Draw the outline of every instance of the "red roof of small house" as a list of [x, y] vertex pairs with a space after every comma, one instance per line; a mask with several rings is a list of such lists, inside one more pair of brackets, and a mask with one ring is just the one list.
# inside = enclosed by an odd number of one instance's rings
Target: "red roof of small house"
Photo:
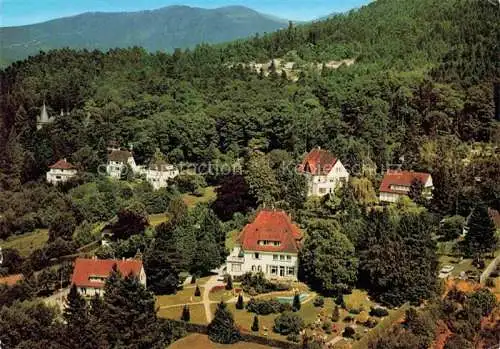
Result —
[[104, 288], [104, 282], [94, 281], [90, 281], [90, 277], [96, 277], [107, 278], [111, 272], [114, 265], [116, 264], [118, 269], [122, 275], [126, 276], [132, 273], [138, 277], [143, 267], [142, 261], [138, 260], [121, 260], [105, 259], [107, 260], [77, 258], [75, 261], [74, 269], [72, 277], [72, 283], [79, 287]]
[[317, 175], [324, 175], [328, 174], [337, 162], [337, 158], [333, 154], [326, 150], [319, 148], [315, 148], [308, 153], [299, 167], [300, 172], [306, 172]]
[[405, 191], [391, 189], [391, 186], [396, 185], [401, 186], [405, 186], [409, 187], [414, 180], [418, 180], [425, 184], [430, 177], [429, 173], [416, 172], [410, 171], [388, 171], [384, 176], [380, 186], [379, 191], [382, 192], [401, 194], [406, 194]]
[[3, 277], [0, 277], [0, 285], [3, 284], [3, 285], [12, 286], [16, 284], [18, 282], [22, 280], [23, 280], [24, 276], [21, 274], [14, 274]]
[[61, 159], [54, 164], [50, 166], [49, 167], [49, 168], [54, 169], [59, 169], [64, 170], [75, 169], [76, 167], [70, 163], [65, 160], [67, 159]]
[[[300, 241], [303, 236], [297, 225], [293, 224], [289, 216], [283, 210], [261, 210], [252, 223], [246, 225], [240, 235], [239, 240], [243, 250], [269, 252], [282, 252], [297, 253], [300, 247]], [[260, 245], [259, 241], [277, 241], [281, 244], [277, 246], [272, 244], [268, 245]]]

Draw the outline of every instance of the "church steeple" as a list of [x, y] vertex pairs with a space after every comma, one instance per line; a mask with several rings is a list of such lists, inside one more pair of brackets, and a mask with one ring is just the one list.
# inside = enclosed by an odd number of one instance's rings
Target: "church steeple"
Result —
[[53, 120], [53, 118], [49, 117], [45, 103], [45, 101], [44, 101], [40, 114], [37, 118], [37, 130], [40, 130], [44, 125], [52, 122]]

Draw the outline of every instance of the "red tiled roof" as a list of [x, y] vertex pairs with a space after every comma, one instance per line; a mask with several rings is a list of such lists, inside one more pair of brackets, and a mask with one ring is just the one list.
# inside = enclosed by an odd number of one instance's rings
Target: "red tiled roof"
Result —
[[[284, 252], [297, 253], [300, 246], [300, 241], [302, 238], [302, 234], [298, 227], [292, 223], [291, 219], [284, 211], [278, 210], [261, 210], [257, 215], [255, 219], [252, 223], [246, 225], [240, 235], [239, 239], [243, 250], [269, 252]], [[259, 245], [259, 241], [280, 241], [280, 246], [268, 245]]]
[[407, 193], [397, 190], [391, 189], [391, 185], [407, 186], [409, 187], [415, 179], [419, 180], [425, 184], [430, 176], [429, 173], [416, 172], [406, 171], [388, 171], [384, 176], [379, 189], [380, 192], [396, 193], [398, 194], [402, 193], [405, 194]]
[[76, 167], [70, 163], [65, 160], [67, 159], [61, 159], [54, 164], [50, 166], [49, 167], [49, 168], [54, 169], [60, 169], [64, 170], [75, 169]]
[[326, 150], [318, 148], [315, 148], [308, 153], [299, 167], [299, 171], [319, 175], [324, 175], [328, 174], [337, 162], [337, 158], [333, 154]]
[[137, 276], [139, 275], [143, 266], [142, 262], [139, 260], [121, 260], [105, 259], [107, 260], [77, 258], [75, 261], [74, 269], [72, 277], [72, 283], [79, 287], [83, 287], [104, 288], [104, 283], [100, 282], [90, 281], [89, 279], [91, 276], [107, 278], [112, 271], [112, 267], [116, 264], [118, 269], [122, 275], [126, 276], [132, 273]]
[[14, 275], [9, 275], [4, 277], [0, 277], [0, 284], [11, 286], [15, 285], [17, 282], [23, 280], [23, 278], [24, 278], [22, 274], [12, 274]]

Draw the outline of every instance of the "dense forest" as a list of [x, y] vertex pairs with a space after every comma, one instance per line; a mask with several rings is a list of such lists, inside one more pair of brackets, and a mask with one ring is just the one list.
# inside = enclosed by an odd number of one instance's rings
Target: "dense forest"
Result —
[[[0, 114], [0, 233], [2, 239], [38, 228], [49, 228], [49, 238], [45, 246], [24, 258], [11, 249], [7, 273], [24, 272], [28, 281], [11, 288], [0, 288], [0, 295], [14, 318], [23, 306], [14, 301], [50, 294], [51, 277], [67, 269], [64, 265], [40, 278], [50, 260], [69, 255], [93, 240], [94, 225], [104, 222], [115, 237], [108, 247], [97, 250], [98, 257], [131, 257], [143, 251], [149, 290], [157, 294], [176, 293], [180, 270], [201, 276], [222, 263], [226, 255], [225, 240], [230, 232], [239, 230], [253, 218], [255, 208], [272, 205], [289, 211], [307, 235], [301, 255], [300, 278], [321, 295], [339, 297], [357, 287], [365, 288], [376, 301], [390, 307], [408, 303], [417, 305], [439, 293], [435, 236], [452, 241], [461, 234], [464, 221], [469, 218], [470, 231], [458, 247], [464, 256], [480, 259], [495, 249], [495, 228], [488, 214], [489, 207], [500, 211], [500, 121], [495, 119], [494, 86], [500, 83], [500, 9], [487, 1], [451, 0], [379, 0], [361, 8], [317, 23], [289, 27], [278, 32], [217, 46], [200, 45], [191, 50], [149, 54], [143, 48], [114, 49], [107, 52], [64, 49], [46, 52], [15, 63], [1, 72]], [[178, 176], [169, 188], [157, 191], [131, 177], [118, 182], [99, 175], [100, 166], [106, 162], [107, 146], [117, 144], [132, 149], [137, 163], [147, 164], [159, 154], [179, 166], [196, 163], [201, 173]], [[308, 150], [317, 146], [331, 150], [342, 161], [352, 176], [348, 186], [322, 199], [306, 199], [305, 179], [293, 169]], [[408, 199], [386, 207], [377, 206], [376, 189], [385, 170], [394, 166], [432, 173], [435, 190], [431, 201], [424, 200], [416, 189]], [[457, 341], [477, 342], [480, 325], [479, 304], [490, 301], [490, 295], [477, 294], [478, 302], [450, 299], [437, 304], [439, 315], [431, 315], [456, 325]], [[43, 183], [47, 167], [63, 157], [81, 169], [78, 179], [55, 188]], [[396, 343], [374, 342], [373, 348], [411, 348], [419, 317], [412, 313], [391, 338]], [[216, 186], [216, 201], [188, 209], [178, 194], [197, 194], [208, 184]], [[297, 82], [271, 63], [268, 71], [254, 71], [247, 63], [279, 59], [296, 62], [298, 77]], [[36, 119], [44, 102], [55, 121], [36, 130]], [[165, 212], [169, 222], [148, 228], [147, 214]], [[323, 63], [353, 58], [354, 64], [333, 69]], [[465, 320], [461, 308], [478, 308]], [[4, 337], [16, 345], [28, 345], [19, 338]], [[159, 326], [148, 307], [150, 326]], [[207, 165], [233, 171], [207, 171]], [[37, 304], [24, 305], [35, 312]], [[122, 339], [108, 338], [111, 345]]]

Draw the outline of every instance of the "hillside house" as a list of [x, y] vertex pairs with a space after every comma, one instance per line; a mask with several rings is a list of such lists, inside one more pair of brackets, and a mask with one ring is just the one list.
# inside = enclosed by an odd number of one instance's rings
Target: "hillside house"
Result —
[[149, 168], [142, 170], [145, 174], [147, 181], [152, 185], [155, 190], [169, 186], [168, 185], [168, 181], [173, 178], [179, 175], [179, 170], [174, 166], [163, 161], [158, 160], [154, 163], [150, 164]]
[[114, 265], [116, 265], [121, 274], [125, 276], [132, 274], [138, 277], [140, 283], [146, 286], [146, 276], [142, 261], [138, 260], [121, 260], [105, 259], [107, 260], [91, 259], [77, 258], [74, 265], [74, 269], [72, 277], [72, 284], [76, 285], [79, 293], [87, 297], [91, 297], [95, 295], [103, 295], [105, 281], [109, 276]]
[[299, 171], [306, 174], [308, 177], [308, 196], [323, 196], [329, 193], [333, 193], [337, 187], [341, 186], [343, 183], [347, 183], [349, 179], [349, 174], [339, 159], [336, 158], [333, 154], [328, 151], [318, 147], [312, 150], [308, 153], [299, 167]]
[[61, 159], [54, 164], [49, 166], [49, 170], [46, 175], [46, 179], [48, 183], [55, 184], [65, 182], [77, 175], [77, 170], [75, 166], [70, 163], [65, 160], [67, 159]]
[[226, 265], [227, 273], [233, 276], [237, 276], [242, 275], [247, 272], [263, 272], [265, 276], [271, 279], [289, 279], [296, 280], [298, 269], [298, 254], [303, 236], [298, 227], [292, 223], [291, 219], [284, 211], [278, 210], [270, 210], [264, 209], [259, 212], [252, 223], [246, 225], [240, 234], [238, 240], [226, 261]]
[[433, 183], [431, 175], [427, 173], [409, 171], [393, 170], [388, 170], [384, 176], [379, 189], [379, 200], [382, 202], [396, 203], [402, 196], [407, 196], [414, 181], [420, 181], [423, 185], [423, 190], [422, 195], [428, 199], [432, 198]]
[[108, 159], [106, 169], [107, 174], [111, 177], [119, 179], [121, 177], [123, 172], [127, 170], [127, 165], [129, 165], [133, 172], [136, 170], [136, 164], [131, 151], [112, 148], [108, 154]]

